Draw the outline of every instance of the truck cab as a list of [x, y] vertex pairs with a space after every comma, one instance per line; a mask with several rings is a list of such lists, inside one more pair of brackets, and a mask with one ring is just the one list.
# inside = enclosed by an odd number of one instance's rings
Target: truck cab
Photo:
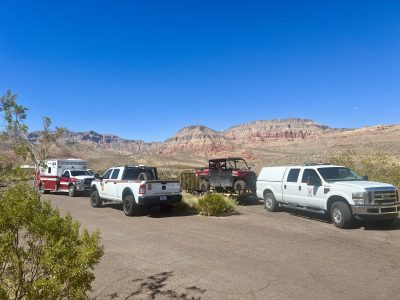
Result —
[[265, 208], [269, 211], [276, 211], [280, 206], [284, 206], [316, 212], [330, 213], [333, 223], [340, 228], [347, 228], [351, 226], [354, 219], [379, 221], [388, 224], [397, 218], [400, 208], [398, 191], [396, 187], [385, 183], [368, 181], [366, 177], [361, 177], [347, 167], [325, 164], [310, 164], [302, 166], [266, 167], [261, 170], [257, 180], [257, 197], [264, 199]]

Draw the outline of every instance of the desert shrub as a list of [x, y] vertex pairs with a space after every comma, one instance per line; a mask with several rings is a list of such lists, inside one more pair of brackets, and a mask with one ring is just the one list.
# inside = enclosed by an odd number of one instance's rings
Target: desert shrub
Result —
[[99, 243], [99, 232], [95, 231], [91, 234], [84, 228], [80, 233], [80, 224], [72, 219], [71, 215], [61, 216], [59, 211], [51, 207], [50, 203], [41, 200], [39, 195], [32, 187], [22, 184], [18, 184], [14, 187], [10, 187], [0, 195], [0, 299], [87, 299], [86, 292], [91, 289], [91, 284], [94, 279], [93, 268], [99, 261], [103, 254], [103, 250]]
[[206, 193], [205, 195], [199, 198], [196, 206], [197, 210], [201, 215], [212, 216], [217, 216], [228, 213], [232, 213], [236, 211], [236, 203], [234, 200], [226, 198], [224, 195], [213, 193]]
[[362, 154], [352, 150], [348, 151], [344, 151], [336, 154], [329, 159], [331, 163], [348, 167], [352, 169], [360, 175], [368, 175], [369, 180], [390, 183], [400, 188], [400, 164], [398, 159], [390, 155], [382, 153], [372, 153]]

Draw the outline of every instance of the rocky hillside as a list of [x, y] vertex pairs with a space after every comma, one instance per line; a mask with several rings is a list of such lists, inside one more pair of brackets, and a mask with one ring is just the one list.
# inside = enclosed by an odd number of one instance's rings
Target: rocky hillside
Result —
[[335, 129], [324, 125], [320, 125], [311, 120], [307, 119], [289, 118], [291, 119], [263, 120], [240, 125], [234, 126], [222, 133], [226, 138], [235, 142], [236, 143], [262, 143], [274, 140], [303, 140], [312, 138], [316, 138], [329, 133], [334, 133], [344, 131], [344, 129]]
[[[124, 153], [141, 153], [147, 151], [156, 151], [162, 143], [147, 143], [141, 140], [131, 140], [123, 139], [115, 135], [107, 134], [100, 134], [94, 131], [84, 132], [73, 132], [66, 130], [61, 141], [62, 142], [69, 146], [80, 145], [94, 146], [102, 149], [109, 150]], [[31, 141], [35, 142], [39, 137], [39, 132], [31, 132], [28, 137]]]

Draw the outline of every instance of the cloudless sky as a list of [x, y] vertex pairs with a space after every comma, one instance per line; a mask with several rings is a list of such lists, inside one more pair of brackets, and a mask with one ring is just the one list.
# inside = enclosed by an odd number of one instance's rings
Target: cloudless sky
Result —
[[75, 131], [93, 130], [102, 133], [113, 133], [124, 138], [163, 141], [185, 125], [202, 124], [217, 130], [223, 130], [237, 124], [258, 120], [293, 117], [308, 118], [332, 127], [359, 127], [369, 125], [400, 123], [400, 1], [216, 1], [197, 0], [139, 1], [0, 1], [0, 95], [9, 89], [18, 95], [18, 101], [29, 108], [28, 125], [32, 131], [40, 128], [43, 116], [50, 116], [54, 124]]

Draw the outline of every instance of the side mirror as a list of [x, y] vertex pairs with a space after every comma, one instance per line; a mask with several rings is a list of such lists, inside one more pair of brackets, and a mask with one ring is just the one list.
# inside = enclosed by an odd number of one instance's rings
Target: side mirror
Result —
[[368, 175], [364, 175], [362, 178], [363, 180], [368, 181], [369, 179]]
[[100, 173], [96, 173], [94, 176], [95, 178], [101, 180], [102, 178], [103, 177], [98, 174]]

